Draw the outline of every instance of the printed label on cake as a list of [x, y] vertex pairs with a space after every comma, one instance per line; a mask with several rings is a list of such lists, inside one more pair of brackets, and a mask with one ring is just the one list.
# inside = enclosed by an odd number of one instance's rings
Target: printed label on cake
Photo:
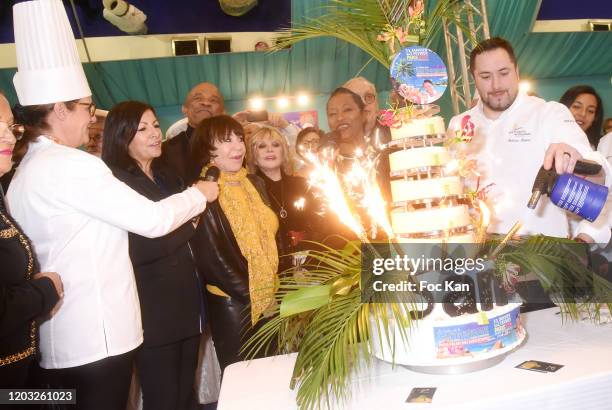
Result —
[[395, 90], [404, 100], [409, 101], [415, 104], [430, 104], [441, 98], [447, 88], [448, 82], [448, 76], [446, 67], [443, 61], [436, 53], [429, 49], [419, 46], [411, 46], [403, 49], [395, 56], [391, 63], [390, 72], [393, 86]]
[[474, 357], [494, 350], [503, 349], [520, 341], [524, 332], [520, 317], [520, 308], [518, 307], [502, 315], [490, 318], [488, 324], [480, 324], [476, 322], [461, 325], [437, 327], [433, 328], [436, 353], [438, 359], [465, 357]]

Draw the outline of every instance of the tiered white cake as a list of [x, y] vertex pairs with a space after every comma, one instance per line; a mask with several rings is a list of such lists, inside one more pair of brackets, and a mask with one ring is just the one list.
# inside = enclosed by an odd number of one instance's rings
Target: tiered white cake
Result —
[[404, 242], [434, 242], [471, 243], [476, 242], [468, 207], [461, 200], [465, 198], [463, 184], [460, 177], [448, 171], [447, 165], [452, 161], [448, 148], [443, 146], [445, 131], [443, 118], [437, 117], [415, 119], [391, 130], [393, 145], [402, 149], [389, 155], [389, 160], [392, 177], [391, 188], [395, 208], [391, 214], [391, 221], [394, 232]]
[[[390, 154], [391, 185], [393, 202], [391, 217], [392, 228], [400, 243], [476, 243], [476, 236], [462, 180], [459, 176], [450, 171], [448, 166], [452, 159], [448, 148], [444, 146], [445, 129], [442, 117], [434, 117], [414, 120], [392, 130], [392, 146], [400, 149]], [[393, 350], [389, 345], [387, 335], [378, 335], [378, 326], [372, 326], [374, 355], [383, 360], [411, 366], [426, 372], [448, 373], [469, 371], [488, 366], [522, 343], [525, 337], [525, 332], [521, 324], [518, 304], [491, 303], [484, 312], [483, 304], [474, 302], [471, 311], [479, 313], [449, 314], [453, 310], [452, 303], [430, 303], [421, 304], [427, 309], [425, 317], [417, 320], [414, 327], [408, 330], [409, 339], [403, 340], [401, 328], [390, 318], [389, 329], [393, 341]], [[477, 273], [471, 277], [477, 283], [480, 277]]]

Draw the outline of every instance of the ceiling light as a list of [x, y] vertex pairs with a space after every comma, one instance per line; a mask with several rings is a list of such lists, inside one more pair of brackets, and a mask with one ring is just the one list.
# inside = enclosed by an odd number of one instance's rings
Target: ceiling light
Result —
[[521, 92], [527, 93], [532, 90], [532, 86], [531, 82], [527, 81], [521, 81], [519, 84], [519, 88]]
[[287, 97], [282, 96], [277, 98], [276, 103], [278, 108], [282, 109], [286, 108], [289, 104], [289, 101]]
[[264, 102], [262, 98], [260, 97], [253, 97], [255, 98], [251, 98], [249, 102], [250, 108], [255, 111], [262, 110], [264, 107]]
[[301, 106], [307, 105], [309, 102], [309, 97], [307, 94], [301, 93], [303, 94], [299, 94], [297, 98], [297, 103]]

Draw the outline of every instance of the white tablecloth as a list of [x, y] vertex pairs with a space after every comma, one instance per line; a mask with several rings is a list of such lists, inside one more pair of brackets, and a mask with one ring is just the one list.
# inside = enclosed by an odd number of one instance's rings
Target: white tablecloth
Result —
[[[477, 372], [459, 375], [429, 375], [415, 372], [374, 359], [371, 367], [356, 374], [351, 381], [352, 395], [348, 402], [335, 405], [341, 409], [400, 409], [509, 410], [612, 409], [612, 324], [596, 325], [586, 322], [562, 322], [557, 307], [529, 313], [523, 316], [528, 335], [526, 343], [496, 366]], [[296, 355], [292, 354], [232, 364], [225, 371], [217, 410], [270, 409], [296, 409], [296, 392], [288, 388]], [[515, 366], [527, 360], [537, 360], [565, 365], [555, 373], [545, 373], [516, 369]], [[404, 403], [413, 387], [438, 387], [431, 404]]]

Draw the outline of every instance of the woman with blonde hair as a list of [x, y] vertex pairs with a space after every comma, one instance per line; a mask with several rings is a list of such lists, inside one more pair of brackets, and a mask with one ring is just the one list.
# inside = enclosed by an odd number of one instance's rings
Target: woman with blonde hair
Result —
[[[249, 173], [257, 175], [262, 178], [265, 183], [266, 191], [271, 201], [271, 205], [279, 220], [279, 228], [282, 247], [278, 250], [281, 257], [299, 249], [298, 245], [300, 241], [307, 238], [312, 239], [313, 227], [319, 217], [315, 213], [317, 206], [314, 198], [308, 191], [307, 181], [301, 177], [292, 175], [289, 147], [286, 140], [279, 131], [271, 127], [263, 126], [250, 137], [247, 147], [247, 164]], [[289, 261], [281, 260], [282, 267], [288, 267]]]

